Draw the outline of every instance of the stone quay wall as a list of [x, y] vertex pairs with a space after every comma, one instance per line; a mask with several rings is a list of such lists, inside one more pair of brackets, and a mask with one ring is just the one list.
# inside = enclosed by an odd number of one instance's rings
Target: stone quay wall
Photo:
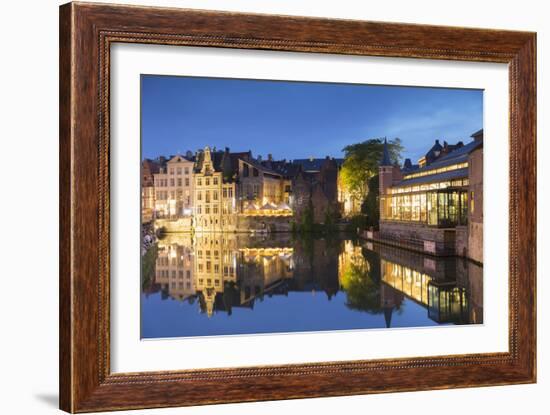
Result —
[[292, 216], [258, 216], [238, 215], [237, 220], [237, 232], [290, 232], [292, 229], [291, 223], [293, 219]]
[[[232, 233], [273, 232], [289, 232], [293, 229], [291, 223], [293, 219], [292, 216], [260, 216], [236, 215], [236, 226], [231, 228], [228, 232]], [[191, 217], [186, 217], [177, 219], [155, 219], [154, 224], [155, 231], [162, 228], [168, 233], [184, 233], [193, 231], [193, 221]]]
[[380, 221], [379, 239], [420, 252], [438, 256], [447, 256], [456, 255], [456, 233], [455, 229], [429, 227], [423, 224]]

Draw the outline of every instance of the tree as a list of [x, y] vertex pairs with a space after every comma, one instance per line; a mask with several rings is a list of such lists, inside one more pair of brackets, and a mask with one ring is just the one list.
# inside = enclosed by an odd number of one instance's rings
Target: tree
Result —
[[[382, 158], [384, 146], [384, 139], [380, 138], [374, 138], [358, 143], [346, 146], [343, 150], [345, 154], [345, 158], [341, 172], [341, 179], [345, 190], [356, 200], [363, 201], [368, 191], [367, 181], [378, 173], [379, 164]], [[388, 141], [388, 150], [390, 157], [392, 163], [399, 163], [401, 157], [400, 154], [403, 149], [400, 138], [396, 138]]]
[[312, 232], [314, 227], [314, 217], [313, 204], [311, 198], [308, 203], [308, 207], [303, 211], [302, 217], [302, 221], [300, 229], [301, 232]]
[[361, 207], [361, 212], [367, 216], [367, 226], [377, 226], [379, 222], [380, 211], [379, 206], [379, 175], [377, 174], [368, 179], [368, 191], [366, 196]]

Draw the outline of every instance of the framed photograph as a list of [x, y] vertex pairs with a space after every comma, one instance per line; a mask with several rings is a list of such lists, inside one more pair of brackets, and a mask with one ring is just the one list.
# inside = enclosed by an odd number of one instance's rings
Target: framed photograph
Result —
[[68, 413], [527, 383], [536, 382], [536, 98], [536, 34], [524, 32], [82, 3], [70, 3], [60, 7], [60, 406]]

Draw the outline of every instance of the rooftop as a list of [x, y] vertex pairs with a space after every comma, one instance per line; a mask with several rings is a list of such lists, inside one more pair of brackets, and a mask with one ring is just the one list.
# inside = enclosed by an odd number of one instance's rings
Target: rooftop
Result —
[[464, 178], [468, 177], [468, 167], [440, 173], [425, 176], [417, 177], [410, 179], [405, 179], [401, 181], [393, 187], [403, 187], [416, 185], [421, 184], [439, 182], [458, 179]]
[[454, 150], [447, 154], [442, 156], [438, 159], [432, 163], [424, 167], [410, 170], [407, 169], [405, 179], [410, 175], [420, 173], [436, 170], [440, 168], [462, 163], [467, 162], [469, 154], [473, 151], [479, 147], [483, 146], [483, 140], [473, 141]]
[[[307, 159], [296, 159], [291, 162], [294, 164], [300, 165], [305, 172], [316, 172], [320, 171], [323, 164], [328, 158], [309, 158]], [[345, 160], [341, 158], [333, 158], [339, 168], [342, 166]]]

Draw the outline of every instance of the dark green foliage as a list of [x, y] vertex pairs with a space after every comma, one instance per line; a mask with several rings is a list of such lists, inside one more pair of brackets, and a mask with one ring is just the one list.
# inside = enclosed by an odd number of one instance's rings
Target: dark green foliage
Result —
[[377, 228], [379, 224], [380, 215], [379, 204], [379, 176], [375, 175], [369, 179], [368, 184], [368, 192], [366, 197], [361, 207], [361, 213], [367, 217], [367, 226]]
[[141, 275], [142, 289], [145, 289], [151, 285], [154, 279], [155, 265], [157, 254], [158, 249], [157, 244], [153, 244], [141, 258], [141, 268], [142, 266]]
[[[384, 145], [384, 139], [380, 138], [374, 138], [358, 143], [346, 146], [343, 150], [345, 153], [345, 160], [341, 172], [342, 181], [345, 188], [356, 200], [363, 200], [367, 191], [367, 181], [373, 176], [377, 174], [380, 161], [382, 157]], [[398, 163], [400, 159], [400, 155], [403, 148], [399, 137], [388, 141], [388, 150], [390, 157], [392, 163]]]

